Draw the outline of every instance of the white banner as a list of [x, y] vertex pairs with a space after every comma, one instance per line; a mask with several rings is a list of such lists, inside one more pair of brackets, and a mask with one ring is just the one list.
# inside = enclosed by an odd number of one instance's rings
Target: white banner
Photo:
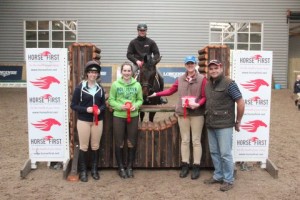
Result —
[[272, 51], [233, 51], [232, 75], [232, 79], [236, 81], [242, 93], [245, 103], [245, 112], [241, 123], [240, 132], [235, 132], [233, 139], [233, 149], [234, 161], [260, 161], [265, 164], [268, 156], [270, 125], [270, 109], [271, 97], [272, 75]]
[[39, 161], [59, 161], [66, 162], [69, 158], [69, 144], [68, 111], [68, 83], [67, 66], [68, 62], [67, 55], [67, 49], [51, 48], [31, 48], [26, 50], [27, 87], [28, 126], [29, 148], [29, 155], [32, 163]]

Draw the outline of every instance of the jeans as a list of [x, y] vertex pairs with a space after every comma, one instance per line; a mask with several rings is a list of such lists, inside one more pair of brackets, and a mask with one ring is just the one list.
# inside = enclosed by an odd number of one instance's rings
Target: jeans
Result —
[[208, 134], [209, 146], [212, 159], [213, 163], [215, 169], [213, 177], [216, 180], [222, 180], [225, 182], [229, 183], [233, 183], [234, 179], [233, 175], [234, 169], [233, 159], [232, 154], [232, 142], [233, 128], [232, 127], [228, 128], [224, 128], [220, 129], [207, 128]]

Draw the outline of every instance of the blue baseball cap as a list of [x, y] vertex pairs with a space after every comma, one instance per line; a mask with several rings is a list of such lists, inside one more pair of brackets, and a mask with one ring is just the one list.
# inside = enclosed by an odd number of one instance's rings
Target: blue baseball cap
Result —
[[184, 62], [186, 65], [189, 61], [190, 62], [196, 63], [196, 59], [195, 56], [186, 56], [184, 60]]

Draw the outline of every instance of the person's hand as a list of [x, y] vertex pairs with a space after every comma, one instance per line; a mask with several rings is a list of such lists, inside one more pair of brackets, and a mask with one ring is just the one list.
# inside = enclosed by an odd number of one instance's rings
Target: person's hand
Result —
[[101, 111], [100, 110], [99, 108], [97, 114], [99, 115]]
[[156, 93], [154, 91], [154, 93], [148, 96], [148, 98], [156, 97]]
[[135, 109], [135, 107], [134, 106], [129, 106], [131, 105], [124, 103], [126, 104], [123, 104], [121, 108], [124, 110], [130, 109], [132, 112], [132, 107], [134, 107], [134, 111]]
[[235, 129], [238, 133], [240, 130], [240, 125], [241, 123], [237, 121], [236, 123], [235, 121]]
[[93, 113], [93, 107], [87, 107], [87, 112], [89, 113]]
[[138, 60], [137, 62], [136, 60], [136, 64], [141, 68], [143, 64], [143, 62]]
[[189, 106], [191, 109], [195, 109], [199, 107], [200, 105], [200, 104], [195, 102], [191, 102], [190, 104], [189, 102]]
[[130, 109], [130, 111], [135, 111], [136, 109], [135, 105], [134, 107], [133, 105]]
[[124, 104], [121, 106], [122, 111], [123, 110], [127, 110], [128, 106]]

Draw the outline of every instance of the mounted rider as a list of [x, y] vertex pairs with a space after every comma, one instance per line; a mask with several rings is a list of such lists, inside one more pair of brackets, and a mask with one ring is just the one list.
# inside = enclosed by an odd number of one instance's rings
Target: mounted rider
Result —
[[152, 55], [153, 53], [153, 59], [155, 60], [159, 59], [160, 55], [160, 53], [157, 45], [155, 41], [147, 37], [147, 26], [145, 23], [141, 23], [137, 25], [137, 28], [138, 36], [132, 40], [130, 42], [128, 46], [127, 53], [127, 57], [135, 66], [134, 72], [143, 65], [143, 59], [145, 55]]
[[[128, 46], [127, 53], [127, 58], [134, 64], [133, 69], [134, 67], [133, 72], [134, 74], [139, 73], [139, 69], [143, 66], [143, 60], [145, 55], [153, 55], [153, 59], [156, 60], [160, 59], [160, 53], [157, 45], [155, 41], [148, 37], [147, 36], [147, 28], [148, 30], [147, 24], [143, 23], [138, 23], [137, 28], [138, 36], [132, 40], [130, 42]], [[156, 74], [163, 80], [162, 75], [159, 73]], [[164, 86], [164, 85], [163, 84], [160, 86], [162, 91]], [[162, 103], [166, 103], [165, 100], [162, 100]]]

